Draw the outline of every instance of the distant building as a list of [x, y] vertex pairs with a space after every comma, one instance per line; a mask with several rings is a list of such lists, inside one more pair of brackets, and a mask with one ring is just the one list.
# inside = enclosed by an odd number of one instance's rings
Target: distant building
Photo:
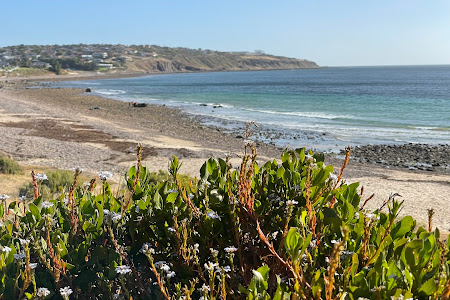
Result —
[[114, 68], [113, 64], [109, 64], [99, 63], [98, 62], [97, 67], [102, 68], [110, 69]]
[[134, 60], [130, 57], [128, 56], [122, 56], [124, 57], [119, 57], [118, 60], [122, 62], [129, 62]]
[[9, 63], [5, 61], [0, 61], [0, 69], [5, 68], [9, 66]]
[[31, 61], [30, 65], [32, 66], [30, 67], [39, 68], [50, 68], [51, 66], [50, 64], [45, 62], [34, 60], [32, 61]]
[[9, 61], [12, 60], [16, 60], [17, 58], [16, 56], [8, 55], [4, 55], [3, 58], [3, 60]]
[[103, 53], [94, 53], [93, 52], [92, 57], [97, 58], [104, 59], [108, 57], [108, 54], [105, 52], [101, 52]]
[[103, 63], [104, 61], [105, 60], [98, 58], [93, 59], [93, 62], [96, 63]]

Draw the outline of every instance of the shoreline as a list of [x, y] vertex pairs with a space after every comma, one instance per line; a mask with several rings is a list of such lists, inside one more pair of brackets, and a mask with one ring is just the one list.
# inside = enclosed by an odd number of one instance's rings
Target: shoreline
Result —
[[[0, 134], [3, 142], [0, 146], [0, 150], [12, 156], [20, 163], [29, 166], [49, 166], [62, 169], [70, 169], [79, 166], [89, 172], [95, 173], [105, 170], [113, 172], [117, 181], [120, 173], [135, 163], [135, 147], [140, 142], [144, 147], [144, 163], [150, 167], [151, 171], [166, 170], [168, 161], [175, 155], [183, 162], [181, 172], [197, 177], [201, 165], [211, 156], [224, 158], [226, 152], [232, 154], [232, 165], [238, 167], [243, 150], [244, 140], [217, 127], [205, 126], [193, 117], [177, 109], [159, 105], [151, 105], [141, 108], [131, 107], [125, 102], [88, 94], [81, 89], [16, 89], [0, 90]], [[389, 168], [374, 164], [351, 159], [344, 175], [347, 183], [359, 182], [366, 187], [364, 199], [374, 192], [376, 196], [369, 202], [367, 209], [375, 210], [392, 193], [399, 193], [405, 201], [405, 207], [401, 215], [411, 215], [425, 225], [427, 218], [426, 208], [434, 208], [436, 212], [434, 222], [442, 231], [450, 232], [450, 222], [447, 217], [450, 211], [445, 198], [450, 192], [450, 175], [436, 172], [413, 170], [393, 166]], [[282, 149], [260, 142], [256, 142], [260, 161], [279, 159]], [[325, 163], [334, 165], [336, 173], [343, 162], [339, 157], [328, 155]]]
[[112, 73], [84, 72], [77, 74], [53, 75], [31, 76], [26, 76], [10, 77], [0, 76], [0, 82], [11, 81], [33, 82], [37, 83], [49, 81], [53, 82], [72, 81], [97, 80], [123, 78], [135, 78], [156, 75], [179, 74], [193, 74], [235, 72], [249, 72], [272, 71], [292, 70], [313, 69], [323, 69], [327, 67], [320, 67], [308, 68], [308, 67], [289, 69], [284, 68], [264, 69], [252, 69], [244, 70], [240, 69], [232, 70], [214, 70], [192, 71], [187, 71], [171, 72], [167, 71], [161, 72], [122, 72]]

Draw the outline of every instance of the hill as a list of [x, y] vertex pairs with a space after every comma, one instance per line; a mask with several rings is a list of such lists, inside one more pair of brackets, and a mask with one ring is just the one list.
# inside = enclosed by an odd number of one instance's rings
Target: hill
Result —
[[79, 44], [75, 45], [21, 45], [0, 48], [0, 70], [11, 72], [18, 68], [48, 69], [58, 74], [68, 71], [107, 71], [141, 73], [154, 72], [189, 72], [212, 71], [259, 70], [318, 68], [316, 63], [308, 60], [284, 57], [267, 54], [261, 51], [247, 52], [224, 52], [200, 49], [192, 49], [179, 47], [174, 48], [151, 45], [134, 45], [130, 46], [120, 45], [90, 44], [92, 45]]

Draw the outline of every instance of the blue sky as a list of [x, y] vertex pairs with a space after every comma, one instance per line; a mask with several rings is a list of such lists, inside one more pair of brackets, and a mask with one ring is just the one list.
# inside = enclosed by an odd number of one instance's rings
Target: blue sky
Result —
[[222, 1], [204, 0], [127, 1], [109, 0], [66, 0], [62, 1], [46, 0], [0, 0], [1, 13], [0, 22], [0, 46], [27, 44], [117, 43], [126, 44], [153, 44], [173, 47], [177, 46], [227, 51], [252, 50], [260, 49], [268, 53], [312, 60], [323, 66], [381, 65], [436, 64], [450, 64], [450, 0], [421, 1], [417, 0], [380, 0], [374, 1], [320, 0], [316, 1], [290, 0], [271, 1], [235, 0]]

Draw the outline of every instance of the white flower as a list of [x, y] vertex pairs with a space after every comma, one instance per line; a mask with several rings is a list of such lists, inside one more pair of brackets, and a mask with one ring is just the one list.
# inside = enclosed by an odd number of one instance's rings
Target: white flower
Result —
[[109, 213], [111, 212], [107, 209], [103, 209], [103, 212], [104, 216], [111, 214]]
[[0, 195], [0, 200], [4, 201], [10, 198], [10, 196], [6, 194], [2, 194], [4, 195]]
[[228, 266], [223, 267], [223, 270], [226, 272], [231, 272], [231, 267], [227, 265]]
[[75, 167], [71, 169], [76, 172], [81, 173], [83, 172], [83, 169], [79, 166]]
[[210, 291], [210, 287], [207, 285], [206, 285], [203, 283], [202, 287], [199, 289], [201, 292], [206, 293]]
[[122, 215], [121, 214], [112, 212], [111, 214], [111, 218], [113, 222], [115, 222], [119, 221], [122, 217]]
[[199, 250], [199, 244], [197, 243], [193, 245], [193, 248], [194, 252], [198, 252]]
[[224, 251], [228, 253], [233, 253], [237, 251], [238, 250], [237, 248], [233, 246], [229, 246], [229, 247], [224, 248]]
[[9, 248], [11, 247], [6, 246], [2, 247], [2, 251], [6, 253], [8, 253], [13, 249]]
[[338, 240], [333, 239], [332, 241], [331, 239], [331, 243], [334, 244], [341, 242]]
[[53, 206], [54, 204], [48, 201], [44, 201], [42, 204], [43, 209], [44, 208], [48, 208]]
[[172, 278], [176, 276], [176, 273], [174, 271], [170, 271], [172, 272], [167, 273], [166, 277], [167, 275], [167, 278], [170, 278], [168, 279]]
[[315, 162], [316, 161], [314, 157], [312, 155], [308, 154], [305, 155], [305, 160], [311, 161]]
[[325, 181], [330, 181], [330, 180], [334, 182], [336, 182], [338, 178], [338, 176], [330, 172], [329, 174], [330, 174], [329, 178]]
[[47, 175], [44, 173], [39, 173], [35, 174], [35, 176], [36, 180], [41, 181], [48, 180]]
[[170, 266], [166, 264], [162, 264], [160, 267], [160, 269], [166, 272], [169, 272], [170, 270]]
[[73, 292], [69, 286], [67, 286], [63, 288], [60, 288], [60, 293], [63, 297], [68, 296], [73, 293]]
[[160, 268], [162, 265], [166, 264], [166, 261], [157, 261], [159, 262], [155, 262], [154, 265], [156, 268]]
[[253, 141], [249, 139], [245, 139], [244, 142], [245, 146], [248, 147], [252, 146], [254, 143]]
[[375, 215], [377, 214], [371, 213], [366, 212], [365, 214], [364, 212], [364, 214], [366, 218], [371, 219], [375, 221], [375, 220], [379, 220], [379, 216]]
[[209, 249], [210, 251], [213, 256], [217, 256], [218, 254], [218, 250], [213, 249], [215, 248], [211, 248]]
[[149, 253], [152, 254], [154, 253], [154, 249], [150, 247], [152, 247], [153, 246], [149, 243], [144, 243], [140, 250], [141, 253], [145, 254]]
[[174, 228], [170, 227], [168, 229], [169, 232], [175, 233], [176, 231]]
[[37, 267], [37, 263], [30, 263], [29, 265], [31, 269], [35, 269]]
[[24, 194], [23, 196], [19, 196], [19, 200], [20, 202], [24, 202], [26, 200], [26, 196]]
[[211, 210], [207, 213], [208, 214], [206, 215], [212, 219], [217, 219], [221, 220], [221, 217], [215, 212]]
[[20, 254], [13, 254], [15, 260], [19, 260], [24, 258], [27, 256], [23, 253], [18, 253]]
[[286, 201], [286, 203], [287, 206], [292, 206], [298, 204], [298, 202], [294, 200], [290, 200]]
[[3, 221], [0, 221], [0, 227], [3, 227], [4, 225]]
[[49, 295], [50, 295], [50, 291], [46, 288], [45, 287], [42, 287], [38, 288], [36, 296], [39, 297], [45, 297]]
[[103, 181], [104, 181], [109, 178], [113, 177], [112, 173], [111, 173], [107, 171], [102, 171], [97, 174], [99, 178]]
[[115, 273], [123, 274], [127, 274], [131, 272], [131, 268], [129, 266], [124, 265], [116, 267], [115, 271], [117, 272]]
[[19, 241], [22, 246], [28, 245], [30, 242], [30, 240], [28, 239], [23, 239], [19, 238]]
[[207, 262], [209, 263], [205, 263], [204, 266], [207, 271], [213, 271], [215, 267], [219, 266], [218, 265], [217, 263]]

